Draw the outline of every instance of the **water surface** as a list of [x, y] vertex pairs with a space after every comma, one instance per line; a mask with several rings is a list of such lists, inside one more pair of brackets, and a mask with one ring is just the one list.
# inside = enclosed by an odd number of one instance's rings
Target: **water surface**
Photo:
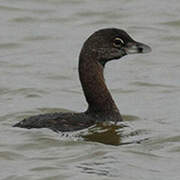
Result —
[[[0, 180], [60, 180], [67, 179], [80, 180], [87, 179], [109, 180], [113, 179], [134, 180], [176, 180], [180, 178], [179, 168], [180, 164], [180, 108], [180, 53], [179, 49], [180, 39], [180, 22], [179, 18], [180, 4], [178, 0], [165, 1], [122, 0], [102, 1], [88, 0], [12, 0], [0, 1], [0, 23], [1, 29], [0, 40]], [[151, 54], [127, 56], [120, 60], [108, 64], [105, 71], [106, 81], [119, 108], [124, 117], [127, 127], [111, 130], [107, 133], [101, 129], [94, 134], [90, 134], [83, 139], [75, 137], [73, 133], [69, 136], [58, 134], [47, 129], [31, 130], [12, 128], [12, 125], [26, 117], [37, 114], [58, 111], [82, 111], [87, 108], [78, 77], [77, 69], [79, 51], [85, 39], [96, 30], [104, 27], [115, 27], [125, 29], [138, 41], [149, 44], [153, 50]], [[103, 137], [107, 141], [101, 142]], [[106, 144], [117, 144], [115, 146]]]

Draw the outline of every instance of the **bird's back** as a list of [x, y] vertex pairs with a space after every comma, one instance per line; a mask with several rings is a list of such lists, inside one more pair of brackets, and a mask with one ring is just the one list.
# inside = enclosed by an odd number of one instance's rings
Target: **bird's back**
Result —
[[45, 114], [34, 116], [32, 116], [26, 119], [25, 119], [14, 125], [14, 127], [27, 128], [27, 129], [36, 128], [48, 128], [53, 130], [54, 131], [59, 131], [63, 132], [68, 131], [74, 131], [79, 130], [90, 127], [91, 126], [96, 123], [93, 117], [89, 116], [85, 113], [47, 113], [49, 114]]

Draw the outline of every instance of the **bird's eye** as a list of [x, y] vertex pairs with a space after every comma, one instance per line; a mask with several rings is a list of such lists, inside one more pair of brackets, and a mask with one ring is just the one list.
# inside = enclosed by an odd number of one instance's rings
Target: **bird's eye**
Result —
[[113, 42], [113, 45], [116, 47], [121, 47], [124, 43], [124, 41], [120, 38], [116, 37]]

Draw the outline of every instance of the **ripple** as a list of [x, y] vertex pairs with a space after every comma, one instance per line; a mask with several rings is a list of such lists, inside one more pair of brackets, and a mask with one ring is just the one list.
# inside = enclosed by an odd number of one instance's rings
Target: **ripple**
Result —
[[180, 142], [180, 136], [171, 136], [173, 137], [169, 137], [161, 139], [160, 142]]
[[107, 17], [104, 19], [112, 19], [119, 18], [120, 15], [122, 17], [120, 18], [124, 17], [128, 17], [126, 16], [122, 13], [120, 14], [120, 10], [118, 13], [113, 11], [104, 11], [106, 12], [100, 11], [102, 12], [98, 11], [82, 11], [77, 13], [76, 12], [76, 16], [85, 17], [91, 17], [89, 16], [94, 17]]
[[45, 77], [48, 79], [57, 80], [72, 80], [72, 77], [63, 75], [49, 75]]
[[45, 14], [49, 13], [54, 12], [53, 10], [49, 9], [29, 9], [22, 7], [24, 8], [14, 7], [0, 5], [0, 10], [2, 11], [17, 12], [32, 12], [38, 14]]
[[172, 35], [174, 36], [170, 35], [168, 36], [159, 38], [162, 40], [169, 41], [175, 42], [173, 41], [178, 41], [179, 43], [180, 39], [180, 36], [178, 36]]
[[65, 88], [61, 89], [62, 92], [66, 92], [76, 94], [82, 94], [82, 92], [75, 90], [70, 89], [72, 90], [69, 89], [66, 89]]
[[150, 131], [149, 131], [145, 129], [137, 129], [139, 130], [135, 130], [127, 133], [128, 134], [123, 134], [122, 138], [123, 137], [127, 137], [126, 138], [128, 137], [137, 136], [145, 134], [149, 134]]
[[14, 175], [9, 175], [11, 176], [6, 176], [8, 177], [1, 179], [4, 180], [32, 180], [32, 178], [25, 176], [27, 175], [22, 176]]
[[23, 41], [40, 41], [52, 39], [52, 37], [50, 36], [44, 36], [40, 35], [42, 36], [30, 36], [23, 38]]
[[[81, 4], [84, 3], [80, 0], [75, 0], [77, 1], [71, 0], [66, 1], [68, 0], [37, 0], [40, 2], [45, 3], [56, 4], [54, 5], [59, 4], [70, 4], [74, 5], [75, 4]], [[32, 0], [36, 2], [38, 1], [36, 0]]]
[[125, 89], [117, 88], [115, 89], [111, 89], [111, 92], [114, 93], [123, 93], [124, 94], [136, 92], [136, 90], [128, 89], [130, 90]]
[[[45, 179], [44, 177], [37, 180], [56, 180], [67, 179], [66, 175], [64, 178], [63, 175], [56, 175], [58, 176], [54, 175], [52, 175], [46, 178]], [[19, 180], [19, 179], [18, 178], [18, 180]]]
[[22, 112], [8, 113], [7, 115], [1, 116], [0, 115], [0, 120], [5, 121], [5, 122], [9, 120], [12, 120], [13, 118], [13, 121], [26, 118], [30, 115], [32, 115], [38, 112], [34, 111], [25, 111], [27, 112]]
[[178, 153], [180, 153], [180, 146], [177, 145], [177, 147], [173, 147], [169, 152]]
[[132, 115], [122, 115], [124, 120], [127, 121], [133, 121], [140, 120], [140, 117]]
[[174, 21], [170, 21], [161, 23], [161, 24], [170, 26], [179, 27], [180, 27], [180, 20], [176, 20]]
[[20, 88], [18, 89], [10, 90], [6, 91], [6, 94], [16, 95], [21, 94], [19, 95], [23, 95], [29, 98], [36, 97], [41, 97], [42, 94], [47, 94], [47, 92], [43, 90], [41, 90], [34, 88]]
[[[83, 171], [81, 172], [83, 172], [87, 174], [95, 174], [99, 176], [111, 176], [109, 170], [103, 169], [104, 168], [100, 169], [102, 168], [92, 167], [95, 165], [91, 164], [87, 163], [89, 164], [85, 163], [79, 166], [76, 167], [79, 168]], [[97, 167], [97, 164], [96, 165]]]
[[12, 18], [14, 19], [10, 20], [11, 22], [20, 23], [28, 23], [39, 22], [40, 21], [37, 17], [35, 18], [27, 16], [26, 17], [22, 17]]
[[132, 83], [131, 84], [139, 86], [150, 87], [156, 87], [169, 88], [174, 88], [177, 86], [169, 85], [155, 83], [143, 82], [137, 81]]
[[25, 151], [38, 150], [38, 151], [46, 149], [50, 149], [52, 145], [54, 148], [54, 146], [58, 147], [59, 145], [59, 141], [54, 141], [54, 142], [53, 144], [53, 139], [49, 140], [40, 140], [40, 139], [39, 137], [39, 142], [34, 139], [34, 142], [30, 143], [30, 142], [22, 144], [17, 144], [17, 147], [15, 144], [14, 146], [16, 149], [17, 150]]
[[154, 152], [156, 150], [162, 151], [175, 152], [179, 150], [179, 146], [178, 145], [180, 141], [180, 137], [179, 135], [177, 136], [167, 137], [163, 136], [150, 139], [152, 140], [147, 142], [149, 143], [146, 143], [146, 147], [151, 149], [152, 150], [153, 148]]
[[15, 153], [16, 152], [7, 151], [1, 151], [0, 154], [0, 159], [3, 160], [8, 160], [23, 159], [24, 157], [25, 156]]
[[41, 166], [43, 167], [39, 167], [30, 169], [32, 171], [39, 171], [37, 172], [42, 171], [46, 171], [49, 170], [47, 171], [52, 170], [56, 170], [60, 168], [49, 166]]
[[0, 88], [0, 95], [2, 95], [6, 94], [9, 90], [8, 88]]
[[11, 42], [12, 43], [1, 43], [0, 45], [0, 49], [13, 49], [18, 48], [22, 46], [23, 45], [19, 43], [15, 43]]
[[54, 13], [54, 10], [48, 9], [30, 9], [32, 10], [28, 10], [36, 14], [41, 14]]
[[69, 16], [71, 17], [61, 17], [55, 18], [57, 17], [50, 18], [46, 18], [46, 20], [45, 21], [49, 23], [64, 23], [65, 21], [65, 23], [69, 22], [72, 23], [72, 20], [74, 22], [78, 20], [79, 19], [75, 16], [73, 17]]
[[131, 149], [130, 149], [128, 150], [127, 151], [127, 152], [134, 153], [134, 154], [143, 156], [147, 158], [149, 157], [152, 158], [158, 158], [158, 159], [162, 157], [160, 156], [149, 152], [139, 151]]
[[6, 6], [0, 5], [0, 10], [3, 11], [1, 10], [8, 11], [19, 11], [17, 12], [21, 11], [25, 11], [27, 10], [15, 7]]

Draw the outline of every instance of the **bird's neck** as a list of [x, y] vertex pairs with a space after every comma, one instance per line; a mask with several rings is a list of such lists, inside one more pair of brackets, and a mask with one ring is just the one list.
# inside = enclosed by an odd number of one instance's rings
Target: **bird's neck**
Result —
[[80, 55], [79, 64], [79, 73], [80, 79], [85, 96], [89, 106], [87, 112], [88, 113], [98, 115], [103, 118], [102, 119], [102, 120], [106, 120], [121, 121], [122, 119], [118, 109], [105, 83], [104, 77], [103, 74], [103, 66], [97, 61], [93, 59], [90, 59], [93, 57], [84, 58], [84, 57]]

